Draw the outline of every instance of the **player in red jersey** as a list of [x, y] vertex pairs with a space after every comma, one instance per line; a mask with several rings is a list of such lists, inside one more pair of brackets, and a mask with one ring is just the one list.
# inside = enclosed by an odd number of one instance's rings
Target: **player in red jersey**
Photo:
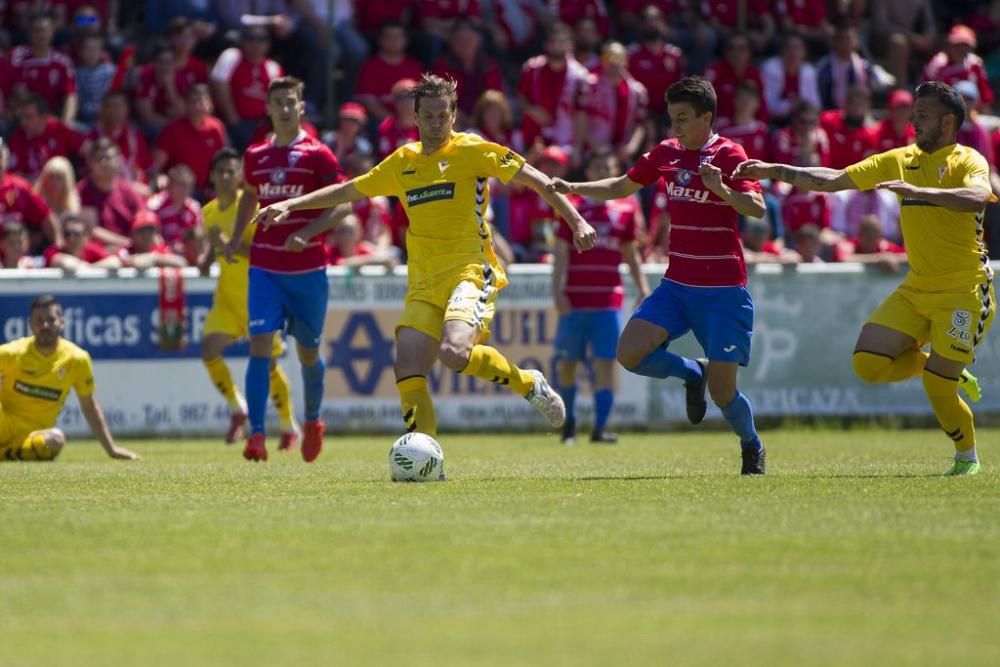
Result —
[[[728, 177], [746, 154], [741, 146], [712, 132], [717, 98], [710, 83], [699, 77], [687, 77], [667, 89], [668, 111], [676, 138], [665, 140], [639, 159], [625, 176], [583, 183], [568, 183], [556, 178], [550, 187], [558, 192], [582, 195], [603, 200], [623, 198], [661, 179], [666, 180], [671, 220], [668, 269], [659, 287], [641, 305], [625, 327], [617, 347], [618, 362], [633, 373], [656, 378], [679, 377], [686, 385], [688, 419], [697, 424], [705, 417], [705, 386], [727, 421], [740, 438], [743, 464], [741, 474], [764, 474], [766, 453], [755, 429], [750, 402], [736, 387], [738, 367], [748, 365], [753, 322], [753, 302], [746, 288], [746, 270], [738, 228], [738, 214], [761, 218], [766, 207], [757, 181], [743, 183]], [[692, 331], [706, 352], [708, 360], [690, 360], [666, 350], [670, 341]]]
[[[598, 237], [594, 248], [585, 254], [572, 252], [572, 231], [566, 226], [558, 225], [553, 272], [553, 293], [560, 316], [555, 343], [559, 392], [566, 406], [567, 416], [562, 428], [562, 443], [571, 444], [575, 436], [576, 367], [590, 355], [593, 368], [593, 393], [595, 413], [591, 442], [614, 444], [618, 437], [605, 428], [613, 406], [613, 368], [620, 325], [620, 313], [624, 298], [624, 288], [619, 270], [621, 261], [626, 262], [641, 299], [648, 297], [649, 289], [642, 271], [636, 240], [637, 232], [636, 209], [629, 201], [608, 202], [576, 197], [573, 205], [595, 229]], [[608, 148], [590, 154], [585, 175], [593, 181], [620, 175], [618, 160]]]
[[847, 91], [847, 99], [844, 110], [833, 109], [820, 113], [820, 127], [827, 133], [830, 144], [830, 168], [839, 169], [855, 163], [876, 152], [877, 140], [873, 126], [869, 124], [870, 100], [871, 93], [867, 87], [853, 86]]
[[[319, 350], [327, 302], [326, 252], [321, 238], [311, 239], [300, 253], [285, 251], [285, 240], [323, 214], [342, 217], [351, 211], [349, 205], [326, 211], [304, 211], [286, 220], [283, 224], [257, 228], [250, 249], [248, 324], [250, 335], [250, 357], [246, 377], [246, 394], [251, 432], [243, 454], [246, 459], [256, 461], [268, 459], [265, 444], [265, 416], [274, 333], [286, 327], [296, 339], [298, 356], [301, 363], [306, 405], [302, 454], [304, 461], [313, 461], [320, 453], [324, 428], [319, 416], [323, 392], [325, 368]], [[303, 83], [292, 77], [281, 77], [270, 82], [267, 94], [267, 108], [275, 133], [268, 139], [247, 149], [244, 161], [245, 183], [232, 236], [225, 248], [226, 259], [230, 262], [240, 249], [243, 233], [253, 216], [258, 202], [263, 206], [301, 195], [342, 180], [339, 164], [329, 148], [300, 129], [300, 121], [304, 114]]]

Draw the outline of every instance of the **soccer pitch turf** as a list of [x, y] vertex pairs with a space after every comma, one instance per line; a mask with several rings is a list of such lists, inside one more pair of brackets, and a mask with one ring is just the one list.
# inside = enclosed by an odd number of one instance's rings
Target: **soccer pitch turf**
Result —
[[389, 483], [386, 460], [392, 437], [327, 437], [324, 453], [314, 465], [273, 451], [267, 464], [249, 464], [218, 442], [122, 441], [145, 457], [138, 463], [110, 461], [95, 443], [71, 444], [57, 464], [0, 464], [2, 574], [0, 578], [0, 665], [554, 665], [846, 665], [1000, 664], [1000, 453], [997, 429], [980, 430], [985, 471], [979, 477], [944, 479], [951, 444], [939, 430], [780, 430], [767, 432], [769, 475], [741, 479], [735, 437], [721, 432], [624, 435], [619, 446], [559, 446], [554, 435], [443, 435], [447, 483], [399, 484]]

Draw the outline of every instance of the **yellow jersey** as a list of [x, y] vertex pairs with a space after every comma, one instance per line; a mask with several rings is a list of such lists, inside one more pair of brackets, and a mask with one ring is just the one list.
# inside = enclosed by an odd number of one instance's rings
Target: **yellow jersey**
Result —
[[409, 283], [411, 287], [428, 288], [457, 274], [471, 264], [482, 265], [488, 262], [495, 272], [497, 290], [507, 285], [507, 278], [496, 257], [485, 218], [489, 197], [488, 179], [494, 177], [507, 184], [524, 165], [524, 158], [505, 147], [485, 140], [474, 134], [453, 132], [451, 137], [440, 149], [429, 155], [422, 155], [422, 143], [415, 142], [402, 146], [369, 171], [353, 180], [354, 187], [365, 196], [394, 196], [401, 200], [409, 221], [406, 242]]
[[[900, 196], [902, 234], [910, 265], [905, 281], [912, 288], [924, 291], [940, 292], [972, 289], [986, 280], [990, 272], [983, 236], [984, 211], [964, 212], [947, 209], [920, 199]], [[980, 185], [990, 190], [989, 167], [985, 158], [974, 149], [955, 143], [928, 154], [914, 144], [877, 154], [846, 168], [846, 172], [860, 190], [871, 190], [879, 183], [898, 179], [919, 187], [950, 189]]]
[[90, 396], [95, 391], [91, 356], [86, 351], [68, 340], [60, 338], [55, 351], [50, 356], [44, 356], [36, 349], [34, 337], [25, 337], [0, 346], [0, 410], [13, 415], [31, 424], [38, 430], [53, 428], [72, 386], [80, 397]]
[[[247, 256], [237, 255], [234, 262], [230, 263], [220, 258], [220, 273], [215, 292], [215, 301], [223, 300], [236, 304], [245, 304], [247, 300], [249, 260]], [[213, 228], [218, 228], [226, 238], [231, 237], [235, 224], [239, 203], [243, 193], [239, 190], [236, 198], [230, 206], [225, 209], [220, 208], [217, 198], [207, 202], [201, 210], [206, 234]], [[243, 242], [249, 245], [255, 233], [256, 225], [250, 223], [245, 230], [242, 237]]]

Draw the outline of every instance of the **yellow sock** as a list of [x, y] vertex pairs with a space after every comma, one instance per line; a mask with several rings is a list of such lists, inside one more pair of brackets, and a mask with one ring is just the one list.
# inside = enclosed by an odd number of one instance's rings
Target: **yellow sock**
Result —
[[853, 367], [857, 376], [866, 382], [875, 383], [898, 382], [920, 375], [928, 358], [928, 354], [918, 349], [911, 349], [904, 352], [894, 360], [886, 356], [864, 351], [855, 352], [852, 359]]
[[511, 362], [497, 349], [486, 345], [475, 345], [472, 350], [468, 365], [461, 373], [474, 376], [498, 384], [509, 386], [511, 390], [521, 396], [526, 396], [534, 386], [534, 378], [527, 372], [519, 368]]
[[293, 426], [293, 408], [290, 395], [290, 387], [288, 377], [280, 366], [276, 364], [270, 373], [270, 384], [271, 400], [279, 417], [282, 432], [291, 430]]
[[245, 404], [238, 392], [233, 382], [230, 371], [221, 356], [208, 360], [202, 360], [205, 366], [211, 380], [218, 390], [225, 398], [231, 410], [246, 412]]
[[400, 396], [401, 407], [404, 423], [405, 421], [407, 433], [418, 432], [437, 437], [437, 424], [435, 411], [427, 380], [425, 376], [411, 376], [397, 381], [397, 386]]
[[975, 447], [976, 442], [972, 411], [968, 406], [958, 395], [958, 380], [946, 378], [926, 370], [923, 374], [923, 381], [926, 393], [937, 418], [941, 426], [954, 443], [956, 451], [963, 451]]
[[45, 435], [40, 432], [35, 432], [27, 436], [19, 446], [9, 448], [3, 452], [6, 460], [33, 461], [50, 461], [56, 458], [56, 454], [49, 448], [45, 440]]

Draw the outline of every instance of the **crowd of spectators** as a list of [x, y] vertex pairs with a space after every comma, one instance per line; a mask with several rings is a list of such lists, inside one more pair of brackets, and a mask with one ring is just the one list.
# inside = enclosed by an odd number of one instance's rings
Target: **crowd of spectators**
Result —
[[[309, 121], [302, 128], [330, 145], [348, 176], [358, 175], [417, 135], [410, 89], [426, 70], [458, 81], [458, 127], [520, 151], [549, 176], [584, 178], [589, 156], [599, 154], [602, 174], [617, 175], [670, 132], [663, 96], [668, 86], [688, 73], [704, 75], [718, 91], [717, 131], [741, 143], [751, 158], [841, 168], [872, 153], [913, 142], [912, 91], [922, 80], [942, 80], [956, 86], [971, 110], [958, 140], [982, 152], [993, 167], [994, 187], [1000, 192], [1000, 130], [991, 112], [1000, 71], [1000, 0], [389, 0], [145, 0], [0, 0], [0, 259], [4, 268], [201, 266], [208, 252], [200, 206], [211, 198], [210, 159], [222, 146], [244, 147], [267, 138], [266, 93], [268, 81], [288, 73], [305, 80]], [[905, 260], [896, 199], [890, 192], [811, 193], [765, 183], [767, 216], [741, 222], [748, 262], [866, 261], [894, 270]], [[351, 266], [405, 262], [406, 215], [397, 201], [377, 198], [356, 203], [354, 215], [328, 238], [331, 263]], [[557, 230], [556, 216], [534, 192], [492, 183], [492, 222], [511, 262], [548, 261]], [[662, 184], [625, 205], [637, 212], [646, 261], [669, 261], [668, 193]], [[1000, 255], [1000, 235], [990, 207], [986, 239]]]

